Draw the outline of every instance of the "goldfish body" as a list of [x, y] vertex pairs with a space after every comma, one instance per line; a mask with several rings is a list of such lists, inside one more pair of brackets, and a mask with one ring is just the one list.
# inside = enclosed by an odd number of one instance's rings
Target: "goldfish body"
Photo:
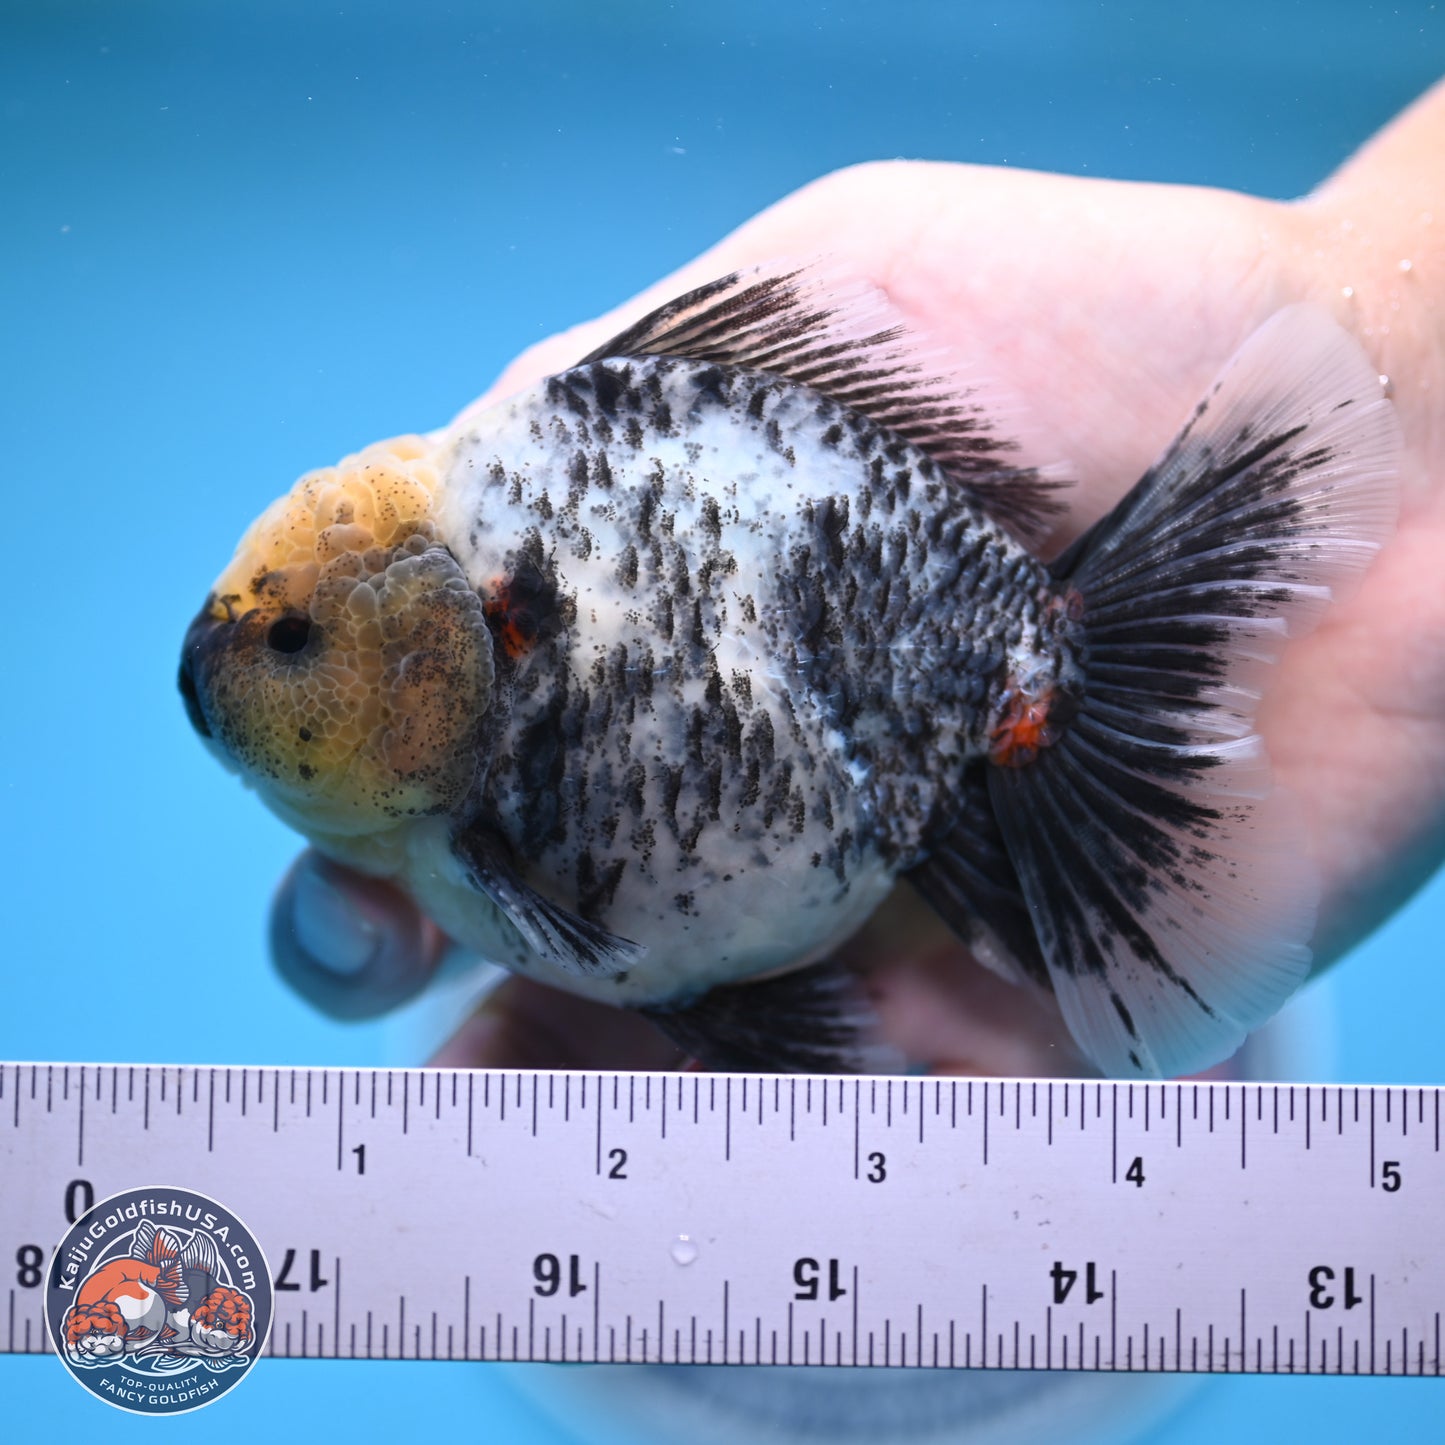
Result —
[[1215, 1062], [1276, 1010], [1307, 972], [1314, 885], [1270, 789], [1254, 724], [1257, 679], [1286, 632], [1364, 565], [1392, 526], [1398, 432], [1372, 367], [1343, 330], [1308, 307], [1283, 311], [1246, 344], [1169, 450], [1112, 513], [1051, 564], [1029, 549], [1055, 504], [1047, 478], [1017, 464], [980, 403], [911, 346], [878, 301], [807, 272], [729, 276], [655, 312], [572, 368], [433, 437], [385, 441], [301, 481], [253, 525], [186, 637], [180, 682], [194, 724], [279, 814], [335, 859], [400, 882], [447, 933], [510, 968], [597, 999], [644, 1009], [705, 1058], [734, 1066], [842, 1067], [858, 1057], [846, 987], [824, 962], [905, 875], [990, 965], [1053, 991], [1083, 1051], [1109, 1073], [1174, 1073]]

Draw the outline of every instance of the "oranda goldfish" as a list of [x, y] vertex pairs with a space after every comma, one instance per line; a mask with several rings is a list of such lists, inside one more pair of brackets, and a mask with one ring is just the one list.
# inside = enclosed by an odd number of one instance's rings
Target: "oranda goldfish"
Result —
[[1400, 443], [1392, 408], [1360, 347], [1321, 311], [1290, 307], [1249, 338], [1167, 450], [1113, 511], [1050, 563], [1032, 550], [1058, 503], [1051, 477], [1023, 464], [986, 406], [873, 295], [808, 269], [729, 276], [656, 311], [564, 372], [435, 434], [384, 441], [302, 479], [249, 529], [185, 637], [180, 682], [192, 722], [214, 751], [326, 855], [401, 884], [448, 934], [511, 969], [593, 998], [643, 1010], [707, 1061], [734, 1067], [842, 1068], [857, 1062], [864, 1026], [830, 954], [906, 876], [984, 961], [1016, 981], [1052, 990], [1079, 1046], [1107, 1074], [1174, 1074], [1216, 1063], [1281, 1005], [1307, 973], [1316, 888], [1286, 808], [1276, 806], [1253, 718], [1280, 644], [1366, 564], [1394, 524]]
[[78, 1361], [102, 1360], [124, 1354], [165, 1353], [174, 1355], [235, 1354], [251, 1342], [251, 1306], [244, 1294], [217, 1281], [218, 1261], [215, 1242], [202, 1230], [189, 1231], [185, 1244], [177, 1234], [143, 1218], [136, 1229], [131, 1254], [113, 1258], [91, 1270], [81, 1284], [64, 1323], [67, 1352]]

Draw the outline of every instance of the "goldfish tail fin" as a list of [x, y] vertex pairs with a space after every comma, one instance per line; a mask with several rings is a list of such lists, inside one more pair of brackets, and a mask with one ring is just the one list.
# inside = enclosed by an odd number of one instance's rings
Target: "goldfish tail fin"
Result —
[[153, 1232], [147, 1258], [150, 1263], [164, 1265], [181, 1258], [181, 1249], [177, 1237], [169, 1230], [161, 1228]]
[[214, 1241], [201, 1230], [197, 1228], [181, 1254], [182, 1265], [189, 1269], [195, 1269], [214, 1277], [219, 1271], [219, 1259]]
[[1029, 763], [988, 768], [988, 792], [1065, 1018], [1084, 1051], [1108, 1074], [1165, 1076], [1196, 1071], [1224, 1058], [1278, 1009], [1307, 975], [1318, 888], [1287, 799], [1274, 790], [1255, 722], [1261, 686], [1286, 637], [1308, 629], [1331, 597], [1363, 571], [1393, 527], [1401, 446], [1396, 419], [1375, 371], [1357, 344], [1322, 311], [1298, 305], [1278, 313], [1244, 344], [1170, 448], [1119, 505], [1054, 564], [1056, 578], [1080, 594], [1085, 642], [1085, 693], [1058, 740]]
[[157, 1231], [154, 1222], [149, 1219], [142, 1219], [135, 1230], [132, 1241], [132, 1258], [152, 1263], [152, 1251]]

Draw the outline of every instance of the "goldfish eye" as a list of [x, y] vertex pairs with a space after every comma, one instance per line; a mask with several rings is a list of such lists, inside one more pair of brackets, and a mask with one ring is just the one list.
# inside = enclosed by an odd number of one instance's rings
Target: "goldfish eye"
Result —
[[291, 615], [280, 618], [269, 627], [266, 637], [267, 646], [274, 651], [288, 655], [300, 652], [306, 645], [311, 633], [311, 622], [308, 617]]

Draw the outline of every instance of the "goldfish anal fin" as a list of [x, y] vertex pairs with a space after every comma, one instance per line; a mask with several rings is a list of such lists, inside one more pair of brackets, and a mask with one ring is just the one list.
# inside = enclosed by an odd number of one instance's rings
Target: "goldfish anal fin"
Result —
[[969, 767], [959, 791], [959, 808], [946, 835], [931, 843], [928, 857], [904, 876], [985, 966], [1012, 983], [1048, 986], [1047, 970], [1014, 867], [989, 800], [986, 765], [980, 762]]
[[827, 962], [773, 978], [715, 988], [685, 1006], [640, 1009], [676, 1044], [709, 1068], [734, 1071], [838, 1073], [905, 1071], [906, 1060], [881, 1040], [875, 1014], [857, 977], [840, 965]]
[[813, 264], [749, 268], [702, 286], [653, 311], [582, 359], [579, 365], [626, 356], [669, 356], [764, 372], [813, 389], [915, 444], [987, 513], [1022, 537], [1040, 536], [1063, 507], [1055, 495], [1063, 483], [1049, 470], [1021, 464], [1017, 444], [997, 432], [997, 413], [1019, 410], [1014, 403], [989, 396], [992, 388], [959, 376], [956, 368], [938, 362], [940, 349], [912, 333], [906, 318], [881, 291]]

